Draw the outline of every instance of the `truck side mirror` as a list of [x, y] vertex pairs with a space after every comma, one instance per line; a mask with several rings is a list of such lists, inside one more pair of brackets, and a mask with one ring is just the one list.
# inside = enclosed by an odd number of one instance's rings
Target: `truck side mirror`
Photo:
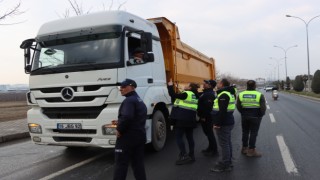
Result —
[[147, 32], [143, 32], [141, 35], [141, 45], [142, 49], [143, 49], [147, 52], [152, 52], [152, 33]]
[[31, 64], [30, 66], [31, 55], [30, 48], [26, 48], [25, 50], [24, 48], [24, 59], [25, 69], [25, 73], [27, 74], [31, 72]]
[[26, 65], [25, 68], [25, 73], [27, 74], [31, 72], [31, 65]]
[[147, 52], [149, 53], [145, 54], [144, 60], [147, 62], [154, 62], [154, 54], [151, 52]]
[[30, 49], [32, 48], [33, 44], [35, 41], [35, 39], [26, 39], [28, 40], [24, 40], [20, 46], [21, 49], [24, 49], [24, 57], [25, 69], [25, 73], [28, 74], [31, 72], [31, 67], [30, 63], [31, 59], [31, 51]]
[[31, 47], [35, 41], [35, 39], [28, 39], [26, 40], [25, 40], [21, 43], [20, 48], [23, 49], [31, 48]]

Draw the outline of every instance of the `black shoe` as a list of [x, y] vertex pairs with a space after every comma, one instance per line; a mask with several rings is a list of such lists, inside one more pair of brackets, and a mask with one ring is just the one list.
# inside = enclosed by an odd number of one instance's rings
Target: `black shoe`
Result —
[[215, 172], [228, 172], [232, 170], [233, 168], [233, 166], [229, 165], [225, 165], [220, 163], [216, 165], [211, 169], [210, 170], [210, 171]]
[[189, 155], [190, 159], [191, 159], [190, 162], [195, 162], [195, 156], [193, 155]]
[[218, 154], [218, 152], [216, 151], [206, 151], [208, 152], [204, 152], [202, 153], [206, 156], [217, 156]]
[[200, 152], [205, 153], [212, 151], [208, 148], [206, 149], [204, 149]]
[[184, 156], [180, 156], [178, 160], [176, 161], [176, 165], [182, 165], [192, 162], [191, 156], [190, 158], [188, 155], [182, 155]]

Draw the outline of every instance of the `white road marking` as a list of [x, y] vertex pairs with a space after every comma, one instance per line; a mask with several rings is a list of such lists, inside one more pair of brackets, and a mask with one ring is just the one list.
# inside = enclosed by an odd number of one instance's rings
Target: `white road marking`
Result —
[[267, 105], [267, 109], [270, 109], [270, 107], [271, 106]]
[[98, 155], [83, 161], [73, 165], [61, 170], [51, 174], [47, 176], [40, 179], [38, 180], [47, 180], [52, 179], [68, 172], [79, 167], [89, 163], [105, 155], [105, 153]]
[[271, 113], [269, 113], [270, 119], [272, 123], [276, 123], [276, 121], [274, 115]]
[[277, 138], [278, 146], [279, 146], [283, 161], [287, 172], [294, 175], [299, 175], [298, 170], [296, 167], [289, 150], [286, 144], [285, 143], [284, 139], [282, 135], [277, 135], [276, 138]]

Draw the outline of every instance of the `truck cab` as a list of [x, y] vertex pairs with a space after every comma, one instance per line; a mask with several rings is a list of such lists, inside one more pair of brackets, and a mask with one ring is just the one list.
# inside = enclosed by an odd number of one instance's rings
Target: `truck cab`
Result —
[[[28, 112], [28, 123], [31, 136], [34, 143], [38, 144], [72, 146], [86, 146], [113, 147], [115, 143], [115, 129], [119, 106], [123, 99], [118, 89], [118, 85], [126, 78], [134, 79], [138, 85], [137, 92], [144, 101], [148, 108], [148, 118], [146, 127], [148, 143], [152, 141], [151, 131], [157, 131], [158, 137], [153, 137], [161, 142], [154, 146], [158, 150], [164, 147], [165, 137], [160, 137], [164, 132], [158, 132], [155, 128], [166, 132], [166, 122], [169, 112], [170, 98], [167, 92], [163, 58], [157, 29], [154, 24], [129, 13], [118, 11], [91, 14], [80, 17], [75, 17], [46, 23], [40, 29], [35, 39], [27, 39], [20, 45], [25, 51], [25, 71], [30, 75], [29, 82], [30, 90], [27, 94], [28, 103], [33, 107]], [[134, 49], [140, 47], [144, 52], [144, 64], [134, 64], [128, 63]], [[160, 122], [152, 124], [153, 115], [159, 108], [161, 113]]]

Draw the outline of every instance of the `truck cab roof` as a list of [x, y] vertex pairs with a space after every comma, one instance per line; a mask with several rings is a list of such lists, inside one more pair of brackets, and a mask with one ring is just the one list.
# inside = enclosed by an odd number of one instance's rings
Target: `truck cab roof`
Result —
[[116, 25], [127, 26], [136, 29], [143, 29], [144, 31], [151, 32], [154, 36], [159, 37], [159, 35], [156, 27], [153, 23], [149, 21], [127, 12], [121, 11], [105, 11], [103, 12], [93, 13], [80, 16], [72, 17], [53, 21], [43, 24], [38, 32], [37, 39], [47, 36], [57, 37], [60, 34], [75, 32], [84, 33], [90, 33], [95, 34], [95, 31], [100, 28], [105, 26], [112, 25]]

